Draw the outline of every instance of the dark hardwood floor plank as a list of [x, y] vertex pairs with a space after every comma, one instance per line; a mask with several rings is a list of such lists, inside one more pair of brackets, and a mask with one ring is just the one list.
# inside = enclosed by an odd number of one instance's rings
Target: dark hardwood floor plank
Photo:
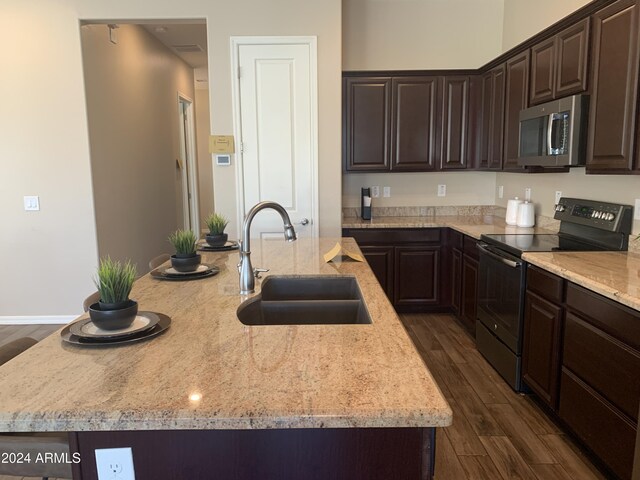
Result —
[[550, 434], [540, 436], [541, 441], [552, 451], [558, 462], [569, 475], [572, 478], [583, 480], [602, 480], [605, 478], [591, 463], [588, 458], [573, 445], [570, 439], [565, 435], [560, 435]]
[[536, 480], [535, 475], [523, 459], [508, 437], [504, 436], [489, 436], [480, 438], [493, 462], [504, 480], [513, 480], [517, 479], [526, 480]]
[[480, 365], [486, 360], [482, 359], [475, 360], [470, 359], [461, 369], [463, 375], [467, 381], [473, 388], [484, 404], [498, 404], [509, 403], [505, 395], [500, 388], [496, 386], [496, 381], [495, 377], [488, 377]]
[[574, 480], [564, 469], [561, 465], [557, 464], [537, 464], [535, 465], [530, 465], [531, 470], [532, 469], [538, 480]]
[[442, 428], [438, 428], [436, 435], [436, 458], [434, 476], [436, 480], [465, 480], [468, 478], [450, 441], [446, 434]]
[[530, 428], [522, 418], [516, 412], [510, 404], [497, 404], [487, 406], [493, 416], [525, 461], [529, 464], [549, 464], [558, 463], [557, 459], [553, 456], [551, 452], [541, 440]]
[[470, 455], [475, 456], [483, 456], [487, 455], [486, 451], [482, 443], [456, 401], [452, 399], [447, 399], [452, 409], [455, 413], [452, 425], [444, 429], [452, 445], [455, 452], [458, 456]]
[[527, 395], [518, 394], [507, 398], [516, 412], [527, 424], [533, 431], [536, 435], [555, 434], [561, 433], [560, 429], [545, 413], [540, 406]]
[[459, 406], [461, 411], [465, 415], [476, 434], [480, 436], [497, 435], [505, 435], [505, 433], [488, 408], [486, 404], [482, 402], [474, 390], [471, 386], [450, 386], [450, 389]]
[[444, 380], [448, 387], [459, 385], [467, 386], [469, 383], [461, 371], [458, 364], [452, 363], [450, 358], [444, 351], [432, 351], [427, 354], [428, 355], [426, 363], [438, 373], [439, 377]]
[[460, 456], [458, 457], [461, 464], [466, 473], [467, 477], [474, 480], [498, 480], [502, 477], [490, 456], [486, 455], [487, 456]]

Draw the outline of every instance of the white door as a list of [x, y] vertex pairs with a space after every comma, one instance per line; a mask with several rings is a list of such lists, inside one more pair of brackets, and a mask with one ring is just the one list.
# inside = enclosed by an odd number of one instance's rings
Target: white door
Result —
[[[314, 212], [316, 211], [317, 179], [316, 142], [317, 134], [315, 86], [315, 41], [311, 44], [237, 44], [237, 63], [239, 67], [239, 96], [244, 211], [242, 217], [256, 203], [267, 200], [279, 202], [288, 212], [299, 237], [316, 235]], [[283, 223], [279, 215], [271, 210], [264, 210], [256, 216], [252, 225], [252, 237], [283, 236]]]
[[178, 97], [179, 119], [180, 151], [180, 174], [182, 194], [181, 197], [181, 208], [182, 212], [183, 228], [193, 230], [199, 237], [199, 212], [197, 200], [198, 196], [197, 191], [197, 179], [195, 151], [195, 143], [193, 109], [192, 111], [193, 102], [189, 99], [181, 94]]

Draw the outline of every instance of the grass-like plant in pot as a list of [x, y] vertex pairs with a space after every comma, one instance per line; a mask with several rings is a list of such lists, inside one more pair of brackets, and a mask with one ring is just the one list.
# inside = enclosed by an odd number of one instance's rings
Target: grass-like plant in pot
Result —
[[195, 234], [190, 230], [178, 230], [169, 235], [169, 240], [175, 249], [176, 253], [171, 256], [171, 263], [174, 269], [180, 272], [191, 272], [196, 271], [201, 262], [201, 255], [196, 253], [196, 243], [197, 239]]
[[136, 267], [128, 260], [123, 263], [108, 257], [101, 259], [94, 282], [100, 294], [100, 300], [89, 307], [90, 318], [97, 327], [106, 330], [114, 330], [126, 328], [133, 322], [138, 311], [138, 303], [128, 298], [137, 274]]
[[212, 213], [207, 217], [205, 221], [210, 231], [205, 238], [208, 244], [213, 247], [222, 247], [227, 243], [228, 235], [224, 231], [229, 222], [224, 216], [218, 213]]

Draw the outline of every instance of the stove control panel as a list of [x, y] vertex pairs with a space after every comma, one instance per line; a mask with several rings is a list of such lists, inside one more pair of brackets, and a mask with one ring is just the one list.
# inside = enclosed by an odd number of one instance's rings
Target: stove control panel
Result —
[[580, 199], [566, 198], [561, 198], [559, 202], [555, 207], [555, 211], [554, 218], [561, 221], [566, 222], [589, 226], [603, 230], [628, 234], [630, 233], [633, 214], [633, 207], [629, 205], [617, 204]]

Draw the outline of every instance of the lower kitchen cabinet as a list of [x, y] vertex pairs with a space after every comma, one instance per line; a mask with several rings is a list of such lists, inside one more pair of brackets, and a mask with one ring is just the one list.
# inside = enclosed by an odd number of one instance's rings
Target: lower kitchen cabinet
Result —
[[451, 285], [452, 296], [451, 300], [452, 310], [455, 315], [459, 317], [461, 310], [462, 268], [462, 250], [454, 248], [451, 254], [451, 270], [452, 274], [451, 279], [452, 280]]
[[477, 316], [478, 276], [479, 269], [478, 252], [476, 244], [476, 240], [468, 236], [464, 236], [464, 244], [463, 248], [460, 291], [461, 299], [460, 303], [461, 305], [459, 318], [465, 326], [475, 338], [475, 328]]
[[450, 293], [441, 286], [449, 284], [448, 262], [443, 259], [447, 253], [445, 228], [428, 228], [426, 229], [343, 229], [343, 236], [355, 238], [366, 259], [388, 297], [396, 309], [407, 311], [438, 311], [448, 309], [450, 305]]

